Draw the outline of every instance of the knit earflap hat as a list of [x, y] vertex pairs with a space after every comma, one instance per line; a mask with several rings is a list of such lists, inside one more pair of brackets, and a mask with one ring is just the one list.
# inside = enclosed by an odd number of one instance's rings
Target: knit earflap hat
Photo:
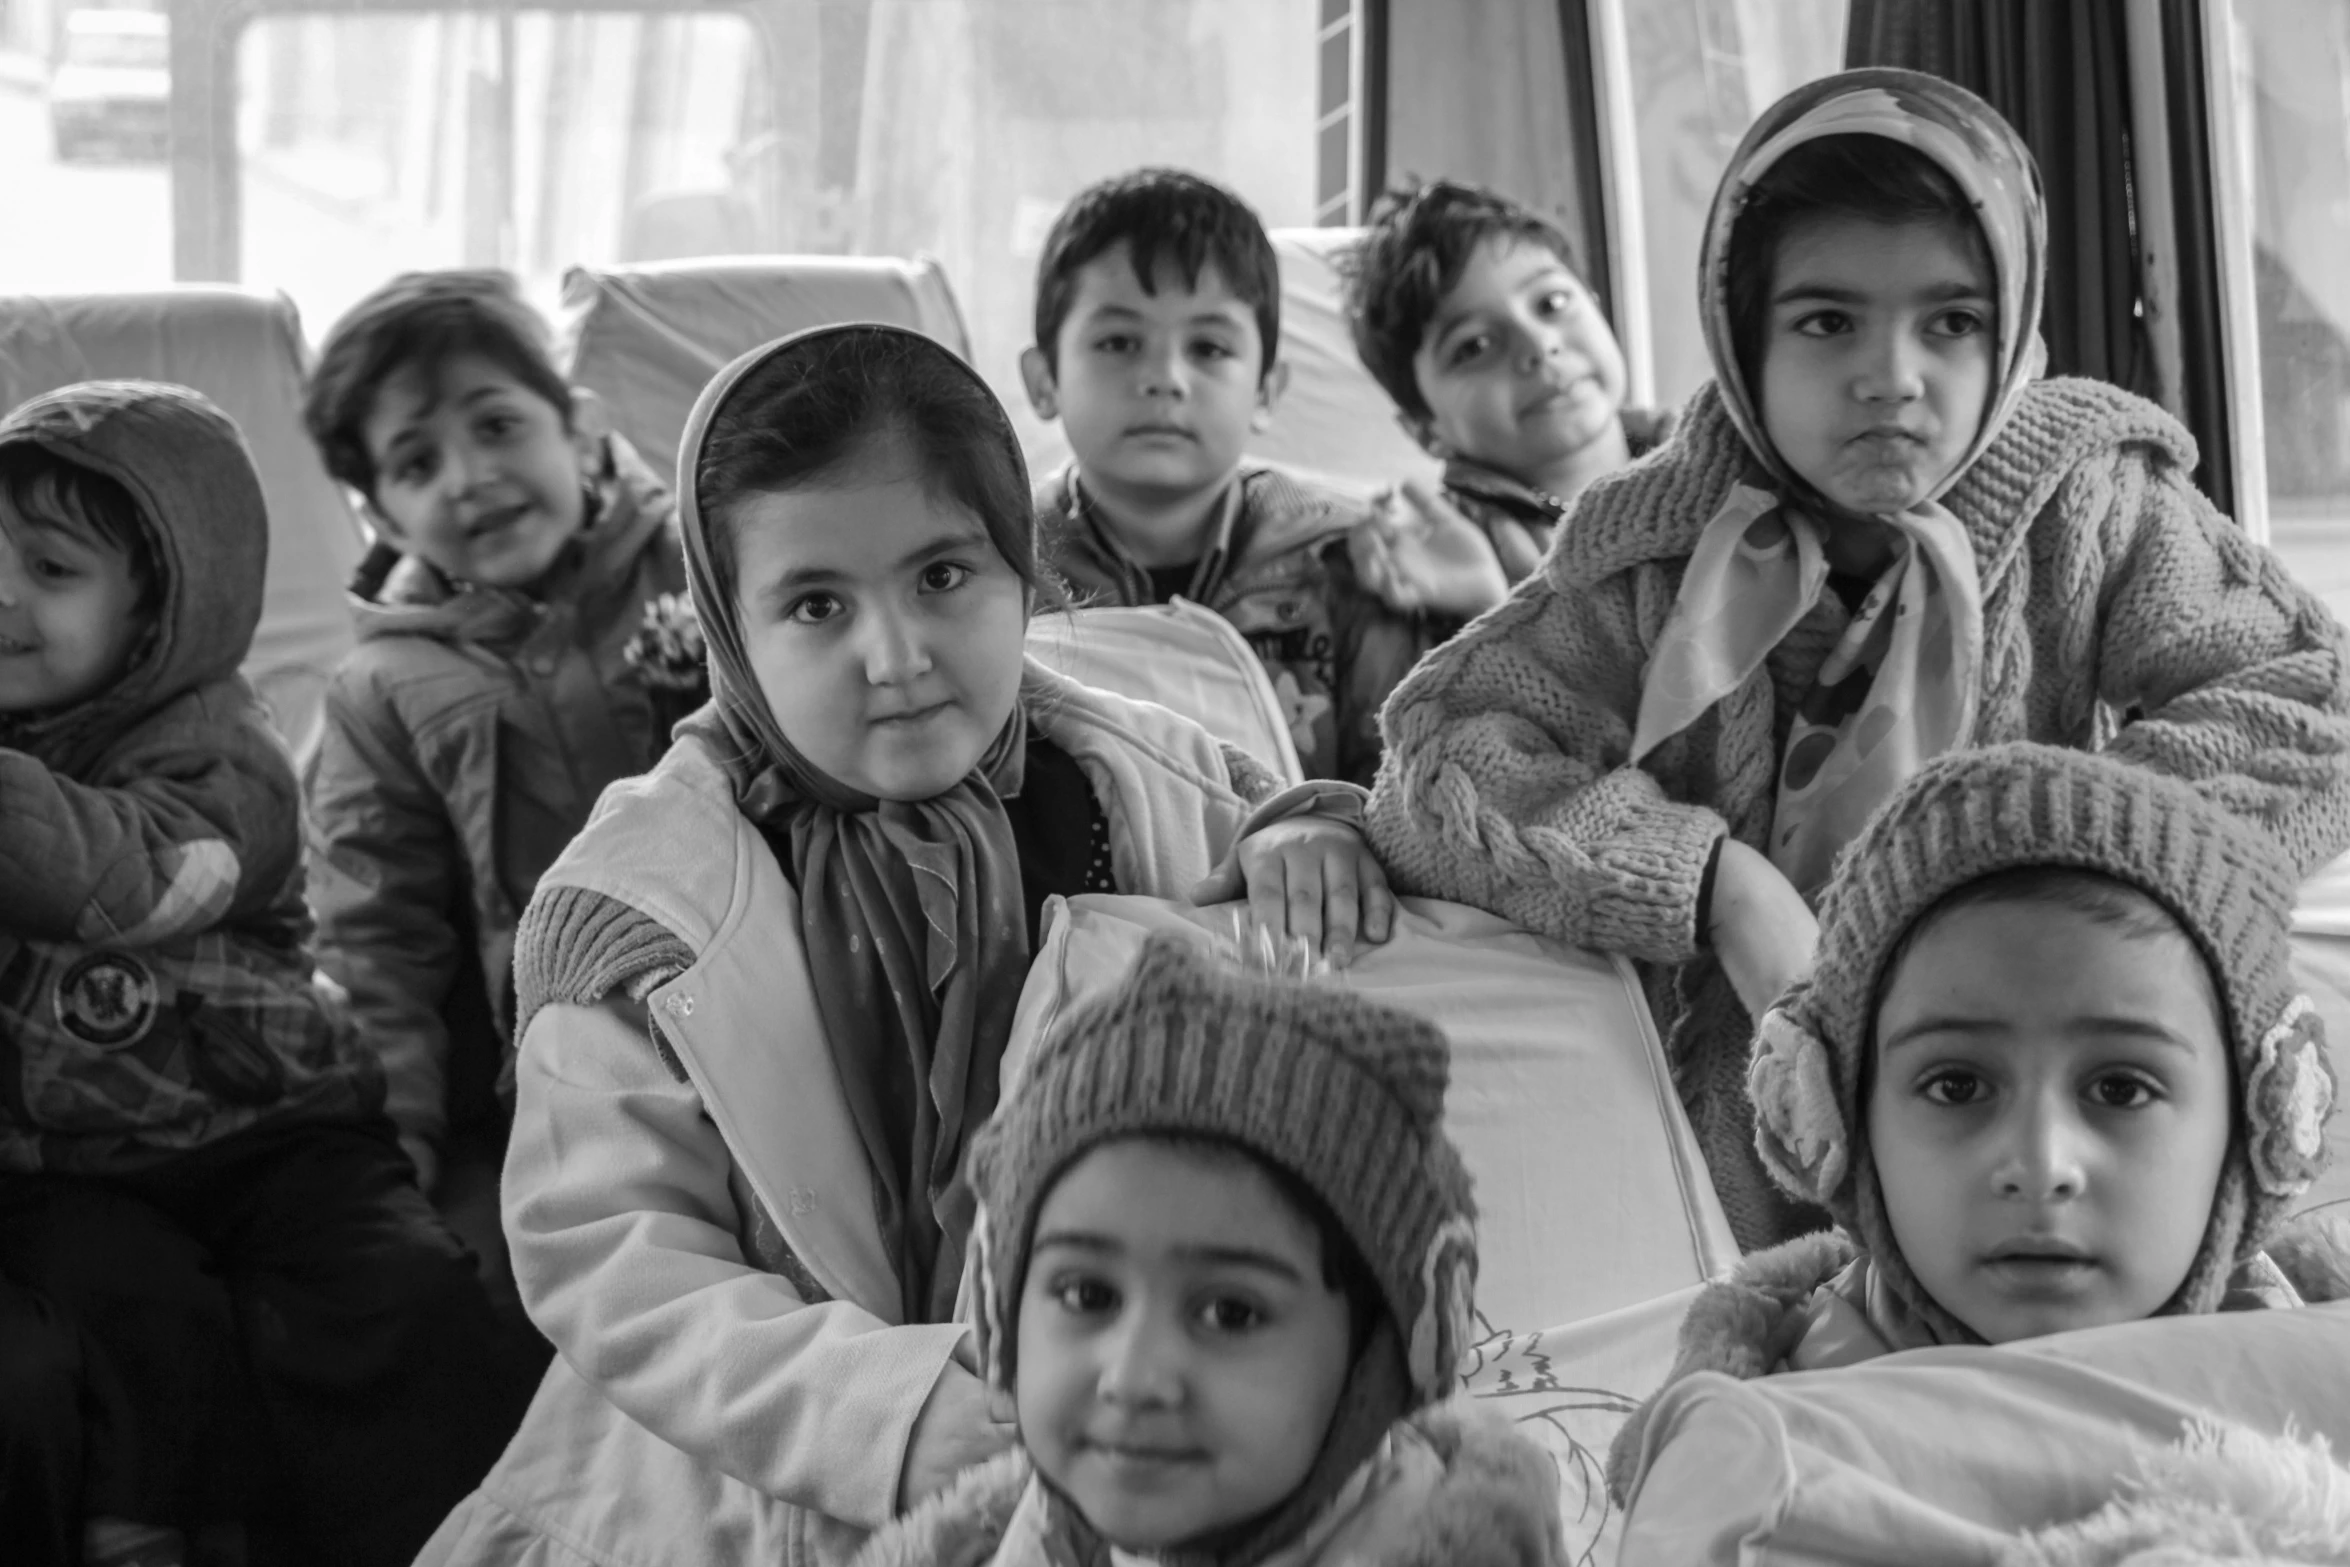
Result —
[[1861, 1114], [1867, 1051], [1873, 1048], [1873, 1015], [1888, 960], [1918, 919], [1955, 890], [2000, 871], [2063, 866], [2102, 875], [2142, 891], [2177, 920], [2199, 949], [2220, 991], [2240, 1113], [2202, 1246], [2170, 1310], [2198, 1313], [2215, 1309], [2236, 1267], [2259, 1250], [2326, 1162], [2322, 1128], [2336, 1097], [2321, 1024], [2308, 998], [2293, 991], [2287, 937], [2298, 879], [2270, 840], [2181, 781], [2085, 752], [2019, 742], [1958, 753], [1923, 768], [1848, 847], [1823, 898], [1814, 970], [1763, 1016], [1748, 1077], [1763, 1162], [1791, 1193], [1822, 1205], [1867, 1251], [1896, 1295], [1947, 1343], [1975, 1338], [1923, 1291], [1893, 1242]]
[[1294, 1537], [1374, 1449], [1396, 1419], [1449, 1393], [1467, 1340], [1476, 1260], [1471, 1179], [1441, 1125], [1450, 1046], [1435, 1025], [1327, 982], [1303, 982], [1246, 971], [1178, 934], [1152, 936], [1129, 976], [1044, 1042], [972, 1147], [970, 1172], [981, 1210], [974, 1233], [981, 1361], [992, 1390], [1012, 1393], [1019, 1306], [1036, 1219], [1051, 1188], [1087, 1152], [1114, 1139], [1153, 1135], [1197, 1138], [1231, 1145], [1286, 1172], [1319, 1197], [1365, 1264], [1384, 1308], [1360, 1345], [1319, 1456], [1298, 1494], [1237, 1538], [1195, 1542], [1182, 1559], [1242, 1567]]

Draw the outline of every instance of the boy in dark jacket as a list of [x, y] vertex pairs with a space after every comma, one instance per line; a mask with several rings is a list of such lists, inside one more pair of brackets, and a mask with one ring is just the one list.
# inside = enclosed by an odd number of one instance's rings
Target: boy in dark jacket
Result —
[[1267, 427], [1288, 375], [1279, 358], [1279, 264], [1257, 216], [1231, 192], [1180, 170], [1143, 169], [1082, 191], [1054, 223], [1038, 268], [1034, 345], [1022, 354], [1023, 379], [1038, 416], [1062, 421], [1075, 461], [1038, 487], [1039, 547], [1081, 600], [1146, 605], [1184, 595], [1228, 618], [1257, 651], [1280, 699], [1306, 776], [1370, 783], [1381, 751], [1376, 715], [1387, 694], [1442, 631], [1381, 601], [1356, 577], [1345, 539], [1367, 516], [1362, 505], [1292, 474], [1242, 459], [1249, 432]]
[[[314, 1512], [308, 1548], [342, 1561], [403, 1561], [500, 1448], [527, 1393], [495, 1373], [492, 1316], [469, 1257], [417, 1193], [382, 1110], [382, 1072], [313, 991], [292, 766], [254, 693], [237, 674], [260, 614], [268, 530], [259, 483], [235, 425], [195, 392], [144, 382], [95, 382], [36, 398], [0, 423], [0, 928], [0, 1261], [19, 1286], [49, 1295], [85, 1329], [137, 1318], [116, 1293], [93, 1299], [86, 1281], [109, 1275], [170, 1332], [183, 1271], [161, 1266], [149, 1281], [120, 1254], [152, 1255], [150, 1214], [193, 1240], [226, 1285], [269, 1427]], [[106, 1435], [112, 1457], [188, 1455], [218, 1435], [206, 1407], [134, 1375], [117, 1377], [132, 1407]], [[152, 1362], [136, 1331], [98, 1351], [134, 1366]], [[149, 1484], [119, 1504], [153, 1513], [178, 1503]], [[123, 1198], [135, 1220], [105, 1216]]]
[[684, 575], [668, 490], [554, 368], [543, 324], [502, 273], [440, 272], [400, 276], [355, 307], [328, 335], [309, 389], [305, 419], [331, 473], [359, 494], [379, 540], [351, 588], [359, 641], [329, 685], [321, 740], [305, 771], [319, 967], [341, 985], [388, 1078], [388, 1108], [423, 1185], [504, 1278], [494, 1182], [504, 1148], [504, 1117], [493, 1090], [511, 1037], [513, 927], [542, 873], [580, 828], [605, 785], [646, 770], [667, 746], [669, 725], [701, 699], [699, 658], [675, 655]]

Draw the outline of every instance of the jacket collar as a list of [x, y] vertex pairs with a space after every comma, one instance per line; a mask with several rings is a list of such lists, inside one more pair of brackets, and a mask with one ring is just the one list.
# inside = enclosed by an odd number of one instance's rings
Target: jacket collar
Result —
[[[1155, 602], [1149, 569], [1136, 561], [1104, 519], [1097, 501], [1085, 491], [1077, 464], [1070, 462], [1056, 479], [1064, 525], [1081, 533], [1120, 578], [1123, 593], [1129, 603]], [[1249, 470], [1243, 469], [1233, 475], [1218, 500], [1207, 545], [1196, 562], [1186, 597], [1206, 604], [1223, 584], [1239, 545], [1244, 545], [1244, 487]]]
[[1444, 487], [1498, 507], [1521, 520], [1555, 523], [1565, 514], [1568, 505], [1556, 494], [1535, 488], [1499, 470], [1471, 459], [1455, 456], [1446, 462], [1441, 481]]

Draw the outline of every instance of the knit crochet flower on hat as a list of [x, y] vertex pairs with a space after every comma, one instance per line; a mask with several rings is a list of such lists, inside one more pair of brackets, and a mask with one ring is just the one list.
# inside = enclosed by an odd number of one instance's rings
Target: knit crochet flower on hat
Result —
[[2304, 1192], [2324, 1167], [2324, 1124], [2336, 1107], [2337, 1087], [2327, 1055], [2323, 1023], [2308, 995], [2295, 995], [2273, 1027], [2262, 1037], [2244, 1095], [2252, 1173], [2267, 1194], [2288, 1198]]
[[1748, 1081], [1749, 1095], [1757, 1113], [1759, 1150], [1768, 1169], [1793, 1192], [1823, 1205], [1843, 1183], [1850, 1165], [1847, 1132], [1836, 1089], [1831, 1051], [1819, 1036], [1795, 1020], [1785, 1001], [1766, 1012], [1760, 1024]]

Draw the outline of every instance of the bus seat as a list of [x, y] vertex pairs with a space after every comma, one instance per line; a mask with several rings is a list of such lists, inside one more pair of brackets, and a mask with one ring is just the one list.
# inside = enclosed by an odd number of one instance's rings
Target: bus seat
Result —
[[610, 410], [614, 425], [661, 474], [674, 473], [679, 440], [694, 401], [715, 372], [740, 354], [780, 335], [832, 322], [872, 320], [919, 329], [969, 358], [968, 338], [958, 305], [936, 260], [818, 256], [713, 258], [609, 268], [573, 267], [563, 279], [561, 362], [570, 380], [595, 392]]
[[1302, 781], [1302, 765], [1264, 665], [1230, 622], [1199, 604], [1179, 598], [1161, 606], [1100, 606], [1036, 614], [1029, 625], [1028, 654], [1069, 678], [1139, 700], [1155, 702], [1197, 722], [1214, 737], [1253, 756], [1288, 785]]
[[[1354, 963], [1329, 982], [1422, 1015], [1442, 1026], [1453, 1049], [1444, 1121], [1475, 1181], [1481, 1253], [1476, 1284], [1477, 1316], [1489, 1332], [1527, 1332], [1600, 1317], [1704, 1283], [1739, 1256], [1677, 1093], [1642, 990], [1628, 960], [1567, 947], [1466, 905], [1404, 897], [1390, 941], [1362, 947]], [[1052, 909], [1014, 1021], [1003, 1069], [1007, 1097], [1030, 1055], [1073, 1010], [1118, 982], [1153, 932], [1170, 931], [1203, 946], [1238, 941], [1243, 903], [1203, 908], [1147, 897], [1087, 893]]]
[[326, 473], [300, 419], [307, 356], [295, 306], [281, 293], [226, 285], [191, 284], [147, 292], [0, 296], [0, 409], [78, 380], [139, 377], [191, 386], [219, 404], [242, 429], [261, 477], [271, 533], [263, 615], [245, 669], [290, 745], [299, 750], [315, 732], [327, 679], [354, 641], [343, 590], [363, 547], [362, 531], [345, 495]]
[[1290, 367], [1290, 380], [1268, 429], [1251, 438], [1249, 453], [1362, 495], [1412, 476], [1434, 483], [1442, 468], [1398, 425], [1395, 405], [1359, 361], [1346, 319], [1336, 259], [1363, 233], [1357, 228], [1298, 228], [1271, 232], [1281, 272], [1281, 355]]

